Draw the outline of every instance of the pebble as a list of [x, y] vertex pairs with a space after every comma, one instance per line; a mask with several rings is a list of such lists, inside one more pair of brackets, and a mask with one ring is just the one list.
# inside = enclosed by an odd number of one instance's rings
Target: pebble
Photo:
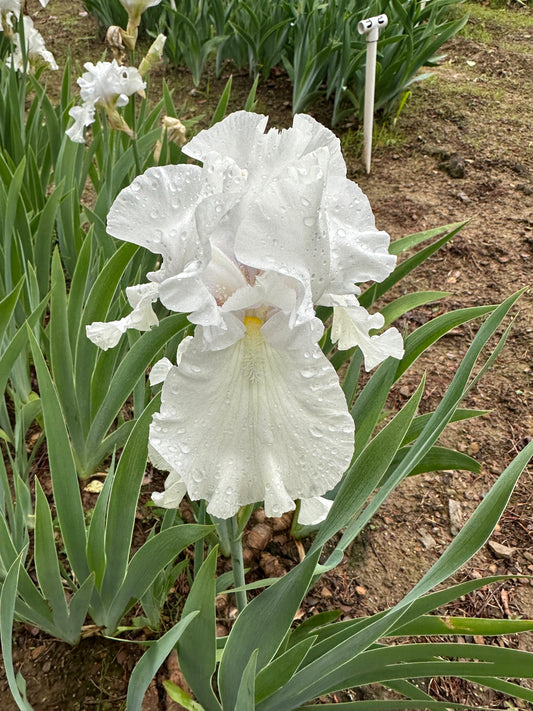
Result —
[[515, 551], [515, 548], [508, 547], [493, 540], [488, 540], [488, 546], [495, 555], [500, 558], [511, 559]]
[[421, 539], [423, 545], [426, 549], [430, 549], [436, 547], [437, 543], [435, 539], [422, 527], [418, 529], [418, 533]]
[[461, 529], [463, 525], [463, 517], [462, 510], [461, 506], [459, 502], [453, 499], [449, 499], [449, 507], [450, 529], [451, 534], [455, 536]]

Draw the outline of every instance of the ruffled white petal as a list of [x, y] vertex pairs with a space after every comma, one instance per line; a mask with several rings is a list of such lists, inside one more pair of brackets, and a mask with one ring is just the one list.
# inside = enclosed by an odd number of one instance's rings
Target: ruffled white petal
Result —
[[83, 143], [85, 142], [84, 131], [85, 128], [93, 123], [95, 119], [95, 109], [93, 105], [89, 104], [84, 104], [81, 106], [76, 106], [69, 110], [69, 116], [75, 120], [75, 123], [65, 132], [73, 142]]
[[256, 309], [263, 307], [274, 307], [290, 314], [296, 307], [297, 286], [288, 279], [274, 272], [265, 272], [257, 276], [253, 285], [247, 284], [243, 278], [244, 284], [228, 297], [222, 307], [224, 311], [234, 311]]
[[300, 501], [300, 507], [298, 515], [298, 523], [302, 525], [316, 525], [322, 522], [326, 518], [333, 503], [334, 502], [323, 497], [312, 497], [314, 498], [302, 499]]
[[306, 353], [277, 350], [263, 340], [258, 319], [247, 320], [247, 332], [241, 340], [230, 348], [215, 352], [203, 350], [202, 340], [195, 336], [183, 355], [180, 365], [170, 371], [163, 386], [161, 411], [154, 416], [150, 431], [150, 447], [185, 481], [190, 498], [208, 500], [208, 513], [227, 519], [245, 504], [264, 500], [267, 516], [277, 516], [294, 507], [294, 499], [322, 495], [338, 482], [352, 458], [354, 426], [334, 369], [317, 346]]
[[[152, 493], [152, 499], [156, 505], [166, 508], [178, 508], [183, 498], [187, 492], [185, 483], [181, 479], [176, 471], [170, 469], [169, 474], [165, 482], [164, 491]], [[158, 469], [163, 470], [168, 470], [169, 468], [167, 464], [155, 450], [149, 444], [148, 451], [148, 456], [153, 466]]]
[[[208, 237], [200, 235], [196, 228], [195, 211], [202, 198], [204, 183], [201, 168], [182, 164], [148, 169], [143, 175], [137, 177], [130, 186], [122, 190], [110, 209], [106, 228], [113, 237], [141, 245], [153, 252], [163, 254], [163, 264], [159, 270], [148, 275], [150, 279], [159, 283], [159, 298], [166, 307], [177, 312], [190, 313], [190, 319], [192, 323], [223, 325], [222, 319], [218, 314], [216, 299], [203, 279], [204, 272], [211, 260], [211, 247]], [[130, 227], [135, 224], [135, 231]]]
[[396, 257], [388, 252], [390, 240], [388, 233], [375, 229], [375, 220], [368, 199], [354, 182], [343, 179], [333, 179], [328, 182], [324, 208], [324, 212], [331, 250], [331, 267], [328, 284], [324, 286], [324, 292], [332, 294], [353, 294], [355, 284], [370, 280], [381, 282], [393, 271], [396, 263]]
[[163, 382], [173, 366], [172, 362], [168, 358], [164, 357], [155, 363], [152, 367], [149, 376], [149, 381], [151, 386], [159, 384]]
[[[279, 176], [253, 191], [242, 206], [242, 213], [235, 215], [235, 254], [238, 260], [257, 269], [276, 271], [299, 280], [304, 290], [315, 299], [323, 290], [330, 273], [330, 248], [327, 235], [322, 228], [320, 217], [320, 207], [324, 193], [327, 149], [323, 148], [303, 157], [297, 165], [289, 166], [283, 176]], [[273, 215], [273, 204], [277, 208]]]
[[121, 66], [114, 60], [110, 62], [84, 63], [86, 71], [77, 81], [80, 88], [80, 94], [83, 101], [93, 104], [105, 104], [116, 106], [120, 95], [123, 95], [123, 100], [117, 105], [125, 105], [131, 95], [146, 88], [146, 84], [136, 68]]
[[336, 296], [331, 300], [334, 307], [331, 334], [332, 341], [337, 342], [337, 347], [342, 351], [358, 345], [364, 354], [365, 369], [368, 371], [380, 364], [389, 356], [399, 359], [403, 357], [404, 352], [403, 339], [397, 329], [391, 327], [381, 334], [371, 336], [369, 331], [382, 328], [385, 319], [378, 313], [371, 315], [360, 305], [355, 297], [345, 296], [346, 297]]
[[104, 350], [115, 347], [119, 343], [121, 336], [127, 331], [126, 319], [107, 322], [94, 322], [86, 327], [86, 334], [87, 338], [100, 348]]
[[185, 154], [200, 161], [205, 162], [210, 153], [219, 154], [230, 158], [242, 168], [246, 168], [250, 162], [254, 160], [256, 144], [263, 136], [269, 117], [244, 111], [239, 111], [233, 113], [210, 128], [200, 132], [182, 149]]
[[194, 266], [197, 262], [207, 262], [210, 255], [209, 242], [200, 243], [195, 224], [195, 210], [202, 196], [203, 180], [201, 169], [195, 166], [181, 165], [168, 166], [150, 168], [143, 175], [139, 176], [126, 188], [122, 190], [111, 207], [107, 221], [107, 231], [113, 236], [119, 239], [143, 246], [152, 252], [162, 254], [165, 260], [165, 272], [179, 273]]
[[[171, 361], [168, 358], [164, 357], [156, 362], [150, 372], [149, 379], [151, 386], [156, 385], [164, 381], [172, 368], [174, 367]], [[179, 366], [183, 355], [192, 342], [193, 338], [192, 336], [187, 336], [179, 343], [176, 356], [176, 364]]]
[[163, 492], [152, 492], [152, 499], [156, 505], [166, 508], [178, 508], [183, 498], [187, 492], [186, 485], [179, 478], [175, 472], [171, 472], [165, 482], [165, 488]]
[[324, 328], [323, 323], [320, 319], [313, 317], [301, 323], [293, 324], [290, 315], [278, 311], [272, 315], [262, 327], [261, 332], [266, 342], [275, 349], [298, 353], [297, 357], [306, 359], [310, 358], [316, 344], [322, 336]]
[[305, 144], [303, 141], [302, 155], [306, 153], [312, 153], [317, 149], [323, 147], [327, 148], [329, 154], [328, 169], [328, 179], [335, 177], [346, 178], [346, 167], [344, 159], [342, 155], [340, 141], [333, 131], [325, 127], [309, 115], [303, 114], [296, 114], [293, 120], [293, 130], [305, 137]]
[[86, 327], [86, 335], [96, 345], [105, 350], [116, 346], [122, 336], [130, 327], [142, 331], [150, 330], [153, 326], [158, 325], [158, 319], [152, 308], [152, 302], [158, 299], [158, 286], [154, 284], [146, 284], [126, 288], [126, 294], [129, 302], [133, 309], [129, 315], [119, 320], [108, 322], [94, 322]]

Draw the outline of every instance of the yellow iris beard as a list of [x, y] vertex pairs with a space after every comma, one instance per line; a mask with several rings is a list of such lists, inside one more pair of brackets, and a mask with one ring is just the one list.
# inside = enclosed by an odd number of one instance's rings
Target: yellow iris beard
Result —
[[256, 335], [258, 330], [260, 329], [263, 323], [259, 318], [250, 316], [246, 316], [244, 319], [244, 324], [247, 330], [248, 334], [252, 335]]
[[243, 353], [243, 364], [248, 380], [252, 383], [258, 383], [264, 379], [265, 357], [266, 357], [264, 340], [260, 331], [263, 323], [258, 317], [248, 316], [244, 318], [244, 324], [246, 328], [246, 332], [244, 340], [242, 343]]

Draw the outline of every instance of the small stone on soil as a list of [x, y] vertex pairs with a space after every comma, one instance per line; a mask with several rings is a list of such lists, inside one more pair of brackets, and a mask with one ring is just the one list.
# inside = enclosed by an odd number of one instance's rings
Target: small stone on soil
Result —
[[511, 559], [514, 552], [515, 552], [515, 548], [508, 547], [493, 540], [488, 540], [488, 546], [495, 555], [500, 558]]
[[434, 548], [437, 544], [436, 540], [423, 528], [419, 528], [418, 533], [421, 539], [423, 546], [427, 549]]
[[451, 177], [456, 179], [465, 177], [465, 161], [462, 157], [457, 154], [452, 154], [447, 160], [443, 160], [439, 165], [440, 169], [445, 171]]
[[461, 529], [463, 525], [463, 518], [462, 509], [460, 503], [453, 499], [449, 499], [449, 508], [450, 526], [450, 530], [451, 534], [455, 536]]

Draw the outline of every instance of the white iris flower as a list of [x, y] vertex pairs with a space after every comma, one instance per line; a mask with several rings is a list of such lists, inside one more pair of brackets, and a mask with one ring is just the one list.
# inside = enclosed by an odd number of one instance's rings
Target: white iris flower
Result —
[[[0, 0], [0, 14], [6, 14], [11, 12], [15, 14], [18, 19], [21, 9], [21, 0]], [[48, 4], [49, 0], [39, 0], [40, 4], [44, 7]], [[156, 0], [156, 2], [159, 1], [161, 0]]]
[[175, 165], [151, 168], [120, 193], [108, 215], [108, 233], [162, 255], [161, 268], [147, 275], [150, 282], [127, 293], [134, 311], [122, 321], [89, 325], [87, 335], [103, 349], [114, 346], [126, 328], [150, 329], [156, 320], [151, 303], [158, 299], [169, 310], [188, 313], [190, 322], [197, 325], [194, 335], [181, 344], [175, 366], [165, 359], [154, 366], [151, 382], [163, 381], [161, 411], [154, 416], [150, 431], [150, 455], [155, 466], [170, 470], [163, 493], [153, 495], [156, 503], [176, 508], [186, 491], [192, 499], [206, 499], [209, 513], [226, 520], [243, 505], [264, 500], [266, 516], [279, 516], [301, 500], [300, 522], [313, 523], [325, 517], [329, 502], [320, 497], [337, 484], [352, 459], [354, 426], [336, 372], [317, 344], [324, 328], [314, 311], [314, 305], [334, 306], [333, 335], [341, 348], [362, 347], [367, 370], [391, 355], [399, 359], [403, 353], [402, 337], [394, 328], [373, 337], [368, 332], [384, 323], [380, 314], [372, 316], [357, 302], [358, 282], [385, 279], [395, 266], [395, 257], [388, 253], [389, 235], [376, 229], [368, 201], [359, 188], [347, 178], [339, 141], [333, 133], [308, 116], [296, 115], [292, 129], [266, 131], [267, 117], [239, 111], [192, 139], [183, 150], [191, 157], [203, 162], [203, 166]]
[[83, 65], [87, 71], [77, 80], [83, 104], [72, 108], [68, 113], [75, 122], [65, 133], [75, 142], [84, 143], [84, 129], [95, 121], [95, 107], [100, 106], [104, 109], [111, 125], [115, 129], [124, 131], [131, 135], [131, 131], [116, 109], [128, 105], [129, 97], [139, 91], [145, 90], [146, 84], [136, 68], [119, 65], [115, 59], [111, 62], [98, 62], [96, 65], [89, 61]]
[[130, 20], [136, 21], [138, 18], [140, 21], [140, 17], [145, 10], [149, 8], [157, 5], [161, 3], [161, 0], [119, 0], [124, 7], [128, 13]]
[[8, 13], [13, 13], [18, 17], [20, 13], [21, 7], [21, 0], [0, 0], [0, 13], [3, 17], [8, 15]]
[[130, 51], [134, 51], [135, 47], [142, 13], [149, 8], [159, 4], [162, 0], [119, 0], [125, 8], [128, 14], [128, 23], [126, 31], [121, 31], [122, 39]]
[[[23, 16], [25, 45], [27, 58], [30, 68], [35, 68], [40, 63], [45, 63], [51, 70], [58, 70], [58, 66], [52, 53], [46, 49], [44, 40], [41, 34], [35, 28], [32, 19], [28, 16]], [[14, 50], [11, 56], [7, 58], [6, 62], [7, 66], [12, 66], [18, 71], [23, 71], [24, 67], [24, 63], [20, 33], [13, 34]]]

